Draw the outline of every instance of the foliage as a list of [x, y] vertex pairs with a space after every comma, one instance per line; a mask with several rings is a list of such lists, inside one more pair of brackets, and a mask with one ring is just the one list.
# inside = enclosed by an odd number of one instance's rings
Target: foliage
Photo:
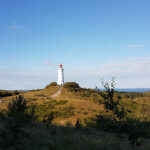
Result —
[[[45, 149], [68, 150], [72, 149], [77, 150], [85, 149], [88, 150], [111, 150], [115, 149], [122, 150], [131, 149], [131, 146], [126, 142], [129, 141], [133, 149], [138, 148], [136, 149], [143, 150], [150, 149], [149, 140], [150, 131], [149, 127], [150, 125], [149, 98], [147, 93], [127, 93], [114, 91], [112, 85], [104, 92], [91, 89], [79, 88], [81, 87], [72, 88], [72, 92], [67, 90], [66, 98], [70, 92], [76, 99], [72, 100], [74, 101], [61, 100], [66, 97], [62, 97], [58, 100], [51, 99], [46, 92], [51, 90], [44, 89], [43, 91], [33, 91], [27, 95], [28, 103], [24, 97], [20, 96], [16, 97], [9, 106], [7, 114], [0, 113], [0, 149], [16, 150], [19, 149], [37, 149], [41, 150]], [[87, 127], [93, 127], [97, 129], [85, 128], [82, 121], [85, 117], [90, 120], [89, 122], [92, 126], [88, 125]], [[66, 125], [66, 127], [55, 125], [58, 120]], [[98, 102], [99, 98], [99, 104], [94, 104], [93, 102]], [[74, 119], [80, 116], [80, 119], [74, 120]], [[30, 96], [32, 93], [35, 97]], [[92, 116], [96, 115], [96, 119], [97, 120]], [[92, 117], [91, 121], [88, 117]], [[82, 103], [79, 102], [82, 98]], [[73, 126], [75, 122], [75, 129]], [[56, 117], [58, 118], [53, 121]], [[35, 104], [37, 105], [30, 105]]]
[[74, 116], [74, 110], [73, 112], [74, 108], [72, 105], [70, 105], [68, 106], [62, 107], [55, 111], [54, 112], [54, 116], [57, 117], [67, 118], [71, 116]]
[[58, 105], [63, 105], [67, 103], [67, 101], [65, 100], [59, 100], [58, 102], [57, 100], [55, 104]]
[[12, 100], [12, 102], [8, 104], [8, 111], [9, 115], [14, 115], [14, 113], [19, 113], [17, 112], [21, 113], [24, 113], [26, 109], [27, 106], [26, 105], [27, 102], [26, 101], [23, 97], [24, 96], [19, 95], [19, 96]]
[[65, 83], [63, 87], [68, 89], [70, 91], [75, 91], [73, 92], [80, 90], [80, 87], [78, 83], [74, 82], [68, 82], [66, 83]]
[[102, 83], [103, 85], [106, 90], [106, 92], [102, 92], [101, 95], [103, 97], [104, 101], [103, 101], [105, 109], [108, 111], [109, 111], [113, 112], [116, 117], [116, 119], [118, 119], [120, 121], [124, 119], [126, 115], [125, 108], [122, 106], [124, 105], [120, 106], [121, 101], [120, 103], [121, 98], [118, 94], [117, 96], [114, 89], [115, 87], [115, 82], [113, 77], [112, 79], [111, 88], [109, 87], [109, 83], [107, 82], [102, 81]]
[[27, 109], [26, 100], [22, 97], [24, 96], [19, 95], [19, 96], [10, 103], [9, 103], [8, 107], [8, 111], [7, 115], [4, 120], [4, 126], [0, 133], [0, 147], [2, 147], [4, 149], [10, 149], [12, 147], [17, 150], [17, 148], [18, 150], [21, 143], [22, 145], [22, 138], [25, 136], [23, 128], [32, 121], [34, 114], [34, 106], [31, 110], [30, 113], [27, 113], [26, 110]]
[[[110, 134], [102, 132], [96, 132], [95, 130], [85, 129], [75, 130], [71, 127], [51, 126], [48, 127], [43, 124], [35, 123], [33, 124], [25, 127], [24, 133], [29, 135], [24, 137], [22, 140], [22, 144], [20, 145], [14, 146], [14, 145], [7, 150], [34, 150], [32, 149], [41, 150], [130, 150], [130, 148], [126, 143], [126, 139], [122, 139], [115, 134]], [[145, 150], [150, 148], [150, 146], [145, 143], [142, 148], [138, 150]], [[0, 148], [3, 150], [5, 149]]]
[[81, 121], [78, 119], [80, 118], [78, 118], [75, 124], [75, 128], [77, 129], [81, 129], [82, 125], [81, 126]]
[[54, 112], [52, 112], [47, 116], [49, 117], [45, 120], [42, 121], [44, 122], [46, 126], [50, 126], [51, 125], [54, 118]]
[[[70, 116], [74, 115], [73, 108], [74, 110], [74, 107], [70, 105], [68, 106], [64, 106], [63, 108], [63, 105], [67, 104], [67, 101], [65, 100], [59, 100], [49, 99], [49, 101], [43, 101], [43, 103], [41, 104], [36, 104], [35, 111], [35, 113], [37, 117], [37, 121], [42, 122], [47, 122], [49, 118], [49, 117], [52, 113], [54, 118], [57, 117], [61, 117], [66, 118]], [[58, 107], [60, 108], [57, 108]]]
[[19, 92], [17, 91], [10, 91], [0, 90], [0, 97], [14, 96], [19, 94]]
[[78, 83], [74, 82], [68, 82], [66, 83], [65, 83], [63, 87], [67, 89], [68, 91], [72, 93], [72, 98], [78, 98], [88, 100], [93, 100], [94, 102], [98, 102], [98, 99], [101, 99], [100, 93], [101, 92], [94, 89], [91, 89], [81, 88]]
[[51, 82], [50, 84], [45, 87], [45, 88], [54, 87], [52, 86], [57, 86], [57, 83], [55, 82]]
[[109, 116], [105, 115], [97, 115], [97, 119], [96, 121], [98, 125], [100, 128], [101, 129], [108, 132], [109, 131], [111, 132], [124, 133], [128, 135], [128, 139], [131, 145], [132, 145], [132, 149], [134, 149], [136, 144], [137, 146], [138, 144], [138, 139], [142, 137], [146, 137], [146, 133], [150, 133], [149, 128], [146, 127], [150, 125], [150, 123], [146, 121], [144, 122], [142, 122], [136, 119], [130, 118], [127, 116], [127, 112], [125, 109], [124, 105], [121, 105], [121, 97], [117, 95], [114, 94], [116, 94], [114, 89], [115, 87], [115, 83], [114, 78], [112, 78], [111, 87], [110, 89], [108, 82], [102, 82], [103, 85], [106, 90], [106, 92], [101, 93], [101, 95], [104, 99], [104, 101], [103, 103], [106, 110], [108, 112], [112, 115]]
[[71, 122], [70, 121], [66, 121], [65, 124], [66, 127], [72, 127], [73, 126]]

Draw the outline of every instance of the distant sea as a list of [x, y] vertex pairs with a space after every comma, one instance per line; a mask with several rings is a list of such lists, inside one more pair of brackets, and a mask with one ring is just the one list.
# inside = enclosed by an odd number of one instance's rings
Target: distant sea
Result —
[[[150, 88], [115, 88], [115, 91], [124, 92], [146, 92], [150, 91]], [[31, 91], [29, 90], [17, 90], [20, 91]], [[105, 89], [104, 89], [100, 89], [98, 90], [105, 91]], [[8, 90], [11, 91], [13, 90]], [[36, 89], [35, 88], [35, 90], [36, 90]]]
[[[119, 88], [117, 89], [116, 87], [115, 91], [124, 92], [146, 92], [150, 91], [150, 88]], [[101, 89], [99, 90], [105, 91], [105, 89]]]

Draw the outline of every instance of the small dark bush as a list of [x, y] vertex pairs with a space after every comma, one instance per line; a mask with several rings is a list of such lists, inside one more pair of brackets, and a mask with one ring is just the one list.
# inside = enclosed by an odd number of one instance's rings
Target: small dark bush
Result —
[[8, 104], [8, 111], [9, 115], [13, 115], [15, 113], [19, 113], [17, 112], [21, 113], [24, 113], [26, 109], [26, 103], [27, 103], [25, 99], [24, 100], [23, 96], [20, 95], [14, 99], [13, 100], [12, 102]]
[[65, 124], [66, 127], [72, 127], [72, 123], [70, 121], [66, 121]]
[[57, 83], [55, 82], [51, 82], [50, 84], [45, 87], [46, 88], [52, 87], [53, 86], [57, 86]]
[[87, 112], [83, 112], [83, 114], [87, 115], [89, 113]]
[[10, 104], [9, 102], [8, 108], [8, 112], [3, 122], [4, 126], [5, 127], [1, 130], [0, 135], [0, 147], [3, 149], [12, 149], [17, 150], [19, 145], [23, 145], [22, 140], [24, 138], [25, 134], [24, 130], [23, 129], [26, 125], [30, 123], [33, 118], [34, 114], [34, 108], [33, 106], [31, 110], [28, 114], [27, 109], [26, 100], [23, 98], [24, 97], [20, 95], [14, 99]]
[[8, 91], [0, 90], [0, 97], [4, 97], [17, 95], [20, 93], [17, 91]]
[[82, 126], [80, 121], [79, 118], [78, 118], [75, 124], [75, 128], [77, 129], [81, 129]]
[[12, 92], [12, 95], [18, 95], [20, 93], [16, 90]]
[[57, 105], [63, 105], [67, 103], [67, 101], [65, 100], [59, 100], [61, 101], [57, 101], [56, 104]]
[[54, 112], [52, 112], [47, 116], [49, 117], [45, 120], [43, 120], [43, 121], [47, 127], [51, 125], [54, 118]]
[[71, 116], [74, 116], [74, 110], [73, 112], [74, 108], [71, 104], [70, 106], [66, 106], [59, 109], [59, 111], [54, 111], [54, 116], [56, 117], [60, 117], [67, 118]]
[[68, 82], [64, 84], [64, 88], [66, 88], [70, 91], [76, 92], [77, 91], [81, 89], [78, 83], [74, 82]]

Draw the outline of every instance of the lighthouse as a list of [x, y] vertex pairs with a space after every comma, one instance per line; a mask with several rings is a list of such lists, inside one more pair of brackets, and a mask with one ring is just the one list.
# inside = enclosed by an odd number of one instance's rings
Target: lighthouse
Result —
[[64, 72], [62, 64], [59, 65], [58, 74], [58, 80], [57, 84], [62, 86], [64, 83]]

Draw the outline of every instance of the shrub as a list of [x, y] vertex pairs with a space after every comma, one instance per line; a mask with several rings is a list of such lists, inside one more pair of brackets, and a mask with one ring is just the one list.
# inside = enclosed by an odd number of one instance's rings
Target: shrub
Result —
[[[134, 150], [136, 145], [139, 145], [139, 138], [148, 136], [147, 135], [149, 130], [147, 127], [148, 127], [150, 123], [146, 121], [144, 122], [142, 122], [136, 119], [130, 118], [131, 117], [127, 116], [127, 112], [124, 107], [125, 106], [121, 104], [121, 97], [115, 95], [116, 93], [114, 89], [115, 87], [115, 83], [114, 78], [112, 78], [111, 89], [108, 82], [102, 82], [103, 85], [106, 90], [106, 92], [102, 92], [101, 95], [103, 97], [104, 101], [103, 103], [106, 110], [108, 114], [108, 112], [112, 114], [112, 115], [111, 119], [110, 116], [108, 117], [100, 115], [97, 116], [97, 123], [99, 127], [103, 130], [114, 132], [124, 133], [128, 135], [128, 139], [131, 145], [133, 150]], [[141, 143], [140, 144], [141, 146]]]
[[83, 114], [87, 115], [89, 113], [87, 112], [83, 112]]
[[4, 112], [0, 111], [0, 122], [4, 120], [5, 118]]
[[57, 86], [57, 83], [55, 82], [51, 82], [50, 84], [45, 87], [45, 88], [54, 87], [52, 86]]
[[78, 83], [74, 82], [68, 82], [64, 84], [64, 88], [66, 88], [70, 91], [75, 92], [81, 89]]
[[58, 100], [60, 101], [56, 101], [56, 105], [63, 105], [67, 103], [67, 101], [65, 100]]
[[44, 122], [46, 126], [50, 126], [51, 125], [54, 118], [54, 112], [51, 112], [48, 116], [48, 118], [47, 119], [42, 122]]
[[35, 115], [34, 117], [35, 111], [35, 105], [31, 105], [28, 109], [27, 104], [26, 98], [25, 100], [24, 97], [20, 95], [18, 96], [14, 99], [13, 100], [13, 101], [8, 104], [8, 113], [7, 113], [9, 118], [15, 120], [15, 121], [19, 121], [20, 124], [23, 125], [27, 124], [32, 121], [33, 118], [35, 121]]
[[54, 105], [50, 104], [49, 104], [47, 109], [45, 106], [45, 105], [40, 104], [42, 105], [37, 104], [35, 108], [35, 113], [37, 117], [37, 121], [42, 122], [43, 122], [47, 121], [49, 116], [52, 112], [52, 111], [50, 110], [54, 108]]
[[12, 95], [18, 95], [20, 93], [16, 90], [12, 92]]
[[4, 97], [17, 95], [20, 93], [17, 91], [8, 91], [0, 90], [0, 97]]
[[73, 112], [74, 108], [72, 105], [68, 105], [70, 106], [66, 106], [58, 109], [60, 110], [58, 111], [54, 111], [54, 116], [56, 117], [60, 117], [67, 118], [71, 116], [74, 116], [74, 110]]
[[66, 121], [65, 124], [66, 127], [72, 127], [72, 123], [70, 121]]
[[111, 112], [115, 115], [117, 120], [121, 121], [125, 119], [126, 115], [125, 109], [122, 104], [122, 107], [121, 104], [121, 98], [120, 96], [116, 94], [114, 89], [115, 87], [115, 82], [113, 77], [112, 79], [111, 88], [109, 87], [109, 83], [107, 82], [103, 82], [102, 80], [102, 83], [104, 87], [106, 90], [106, 92], [102, 92], [101, 95], [102, 96], [104, 100], [103, 103], [106, 110], [106, 111], [110, 111]]
[[24, 132], [23, 127], [24, 129], [25, 125], [30, 123], [34, 115], [34, 108], [33, 106], [30, 112], [31, 113], [27, 113], [26, 109], [27, 109], [26, 101], [23, 97], [23, 96], [20, 95], [14, 99], [13, 100], [8, 106], [8, 111], [7, 116], [4, 121], [4, 127], [2, 131], [0, 133], [0, 147], [3, 149], [18, 149], [18, 145], [22, 144], [22, 140], [24, 136]]
[[79, 118], [78, 118], [75, 124], [75, 128], [77, 129], [81, 129], [82, 126], [80, 121]]
[[15, 113], [24, 113], [26, 109], [27, 106], [26, 105], [27, 102], [26, 101], [23, 97], [23, 96], [20, 95], [14, 99], [13, 100], [12, 102], [8, 104], [8, 113], [9, 115], [13, 115]]
[[104, 131], [109, 132], [121, 133], [122, 132], [120, 126], [119, 122], [118, 122], [115, 120], [113, 115], [109, 114], [105, 114], [101, 113], [101, 114], [96, 116], [96, 128]]

